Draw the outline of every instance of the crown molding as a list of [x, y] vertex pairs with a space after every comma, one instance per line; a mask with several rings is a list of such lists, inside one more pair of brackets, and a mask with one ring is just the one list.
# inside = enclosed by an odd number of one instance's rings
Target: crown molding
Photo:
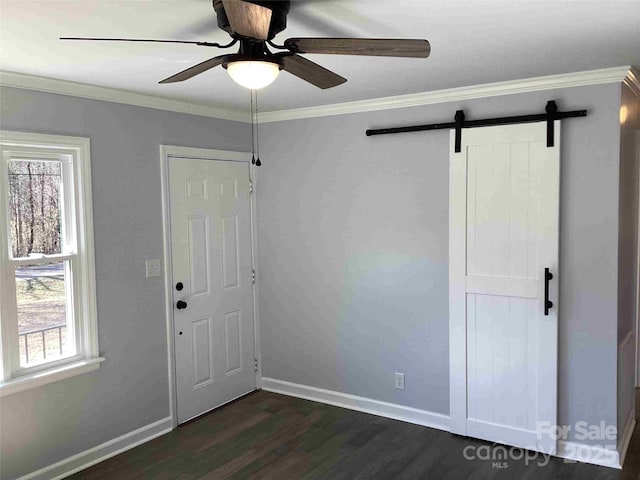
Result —
[[[509, 81], [491, 83], [396, 96], [295, 109], [260, 112], [260, 123], [265, 123], [326, 116], [358, 113], [391, 109], [412, 107], [456, 101], [555, 89], [610, 83], [623, 82], [633, 70], [630, 66], [618, 67], [521, 79]], [[638, 75], [634, 76], [637, 84]]]
[[[260, 123], [267, 123], [299, 119], [348, 114], [419, 106], [456, 101], [555, 89], [610, 83], [625, 82], [640, 98], [640, 74], [635, 68], [628, 66], [617, 67], [483, 84], [478, 85], [372, 99], [293, 109], [265, 111], [260, 113], [259, 119]], [[106, 101], [208, 117], [248, 123], [251, 115], [240, 111], [153, 96], [122, 90], [13, 72], [0, 71], [0, 86], [4, 86]]]
[[123, 90], [38, 76], [6, 71], [0, 71], [0, 86], [12, 87], [16, 88], [64, 95], [118, 103], [189, 114], [234, 121], [249, 122], [250, 114], [234, 110], [170, 99]]
[[631, 67], [628, 72], [624, 80], [624, 84], [628, 86], [631, 91], [640, 99], [640, 71], [635, 67]]

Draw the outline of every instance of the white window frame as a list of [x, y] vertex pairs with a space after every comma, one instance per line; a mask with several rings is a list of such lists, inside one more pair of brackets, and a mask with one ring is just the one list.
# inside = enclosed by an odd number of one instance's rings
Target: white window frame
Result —
[[[0, 307], [0, 397], [91, 371], [96, 370], [104, 359], [99, 356], [95, 278], [90, 158], [90, 142], [88, 138], [62, 136], [0, 130], [0, 226], [0, 293], [2, 300]], [[64, 260], [72, 263], [73, 276], [66, 276], [67, 285], [71, 287], [73, 327], [77, 355], [27, 367], [21, 367], [20, 362], [17, 329], [15, 286], [15, 266], [21, 264], [49, 263]], [[61, 160], [63, 164], [62, 170], [64, 230], [65, 244], [73, 246], [72, 250], [58, 254], [26, 259], [12, 259], [10, 255], [7, 163], [12, 158]]]

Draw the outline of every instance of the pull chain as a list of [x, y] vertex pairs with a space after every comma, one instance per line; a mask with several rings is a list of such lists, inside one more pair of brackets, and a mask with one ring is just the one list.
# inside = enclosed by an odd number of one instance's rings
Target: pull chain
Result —
[[257, 154], [256, 163], [255, 163], [258, 167], [262, 165], [260, 158], [259, 132], [259, 128], [258, 105], [258, 94], [256, 90], [255, 93], [255, 103], [256, 133], [256, 146]]
[[255, 165], [256, 162], [255, 157], [255, 147], [254, 124], [254, 113], [253, 94], [253, 90], [250, 90], [250, 94], [251, 116], [251, 129], [252, 151], [252, 156], [251, 163]]

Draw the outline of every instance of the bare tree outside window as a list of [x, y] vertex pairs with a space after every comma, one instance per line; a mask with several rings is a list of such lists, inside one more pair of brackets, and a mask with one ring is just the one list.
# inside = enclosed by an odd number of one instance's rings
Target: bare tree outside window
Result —
[[45, 254], [52, 254], [61, 253], [61, 231], [62, 227], [60, 201], [61, 166], [59, 162], [49, 161], [9, 161], [8, 168], [10, 223], [13, 258], [26, 257], [34, 253]]

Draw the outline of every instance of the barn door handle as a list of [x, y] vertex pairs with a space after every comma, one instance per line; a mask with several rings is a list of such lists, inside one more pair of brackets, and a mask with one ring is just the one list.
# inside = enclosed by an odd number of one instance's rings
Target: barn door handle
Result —
[[545, 284], [544, 293], [544, 315], [547, 316], [549, 315], [549, 311], [553, 306], [553, 302], [549, 300], [549, 281], [553, 279], [553, 274], [551, 273], [549, 268], [545, 268], [544, 275]]

